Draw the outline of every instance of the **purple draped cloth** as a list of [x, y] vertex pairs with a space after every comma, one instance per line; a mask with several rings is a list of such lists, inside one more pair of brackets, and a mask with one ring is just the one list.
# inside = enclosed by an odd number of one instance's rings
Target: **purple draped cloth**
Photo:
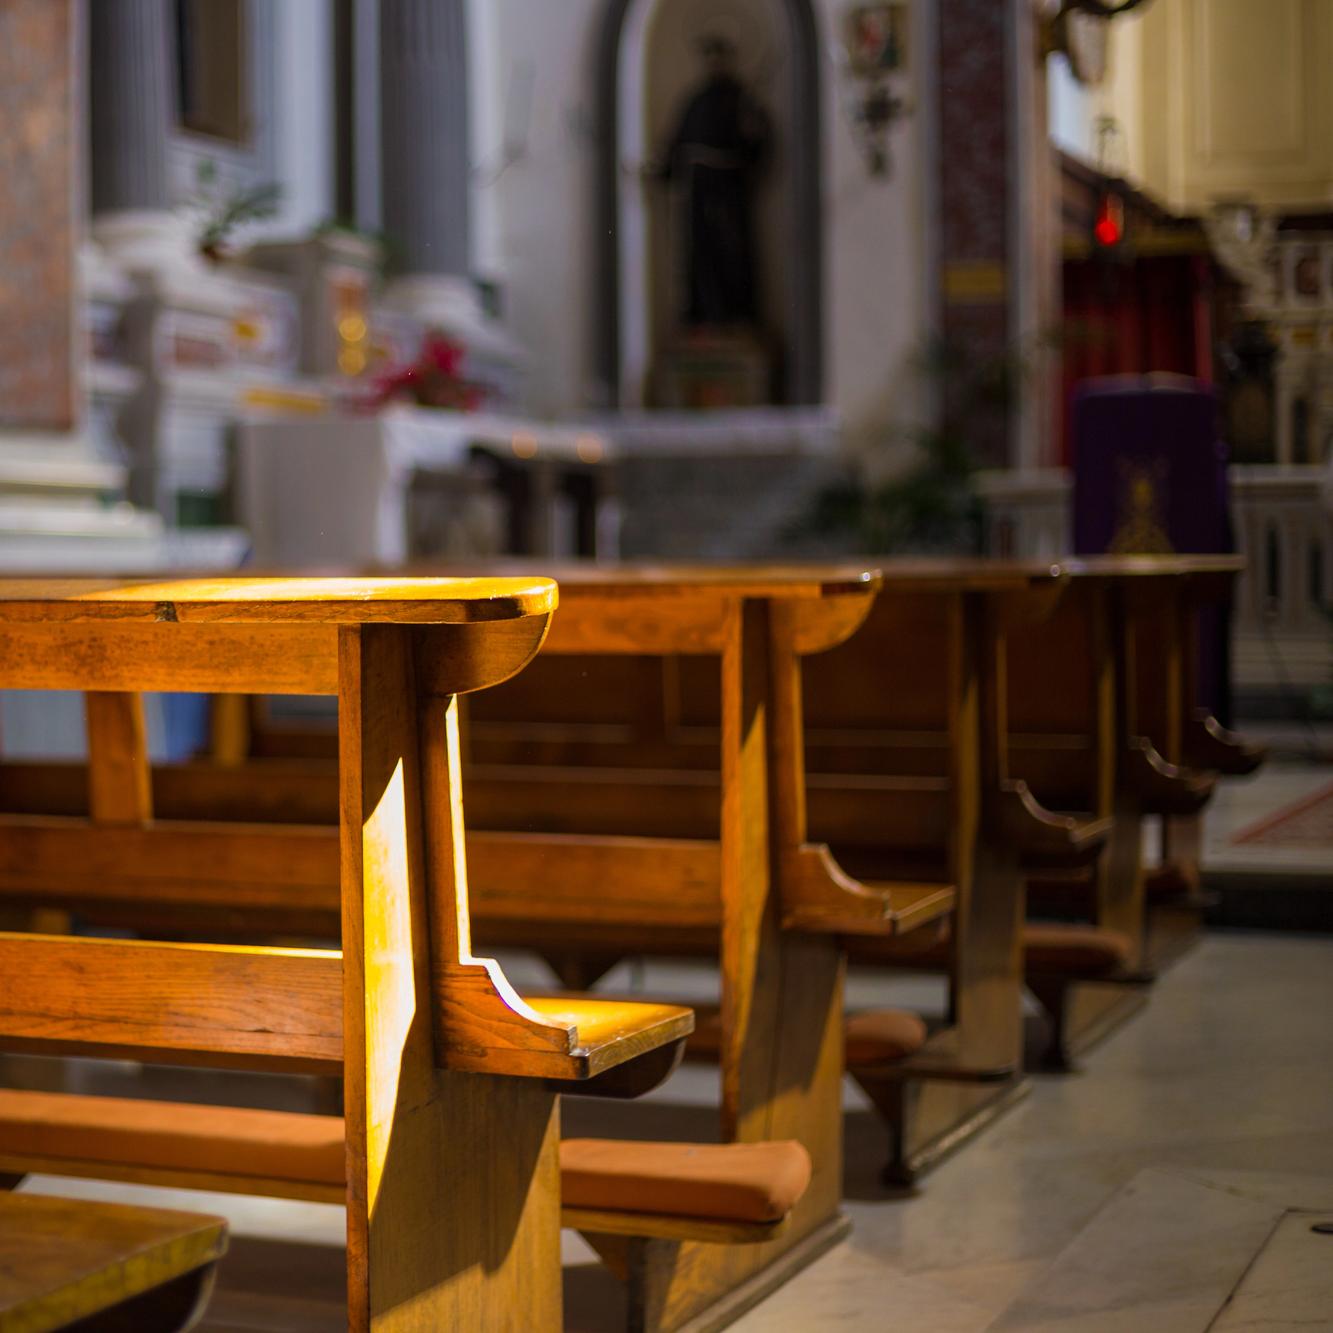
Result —
[[[1235, 549], [1230, 521], [1226, 446], [1219, 437], [1217, 401], [1212, 387], [1199, 381], [1176, 375], [1117, 376], [1084, 381], [1075, 388], [1072, 407], [1074, 471], [1073, 534], [1075, 554], [1229, 553]], [[1229, 609], [1209, 607], [1202, 616], [1200, 628], [1199, 702], [1227, 722], [1230, 712]]]

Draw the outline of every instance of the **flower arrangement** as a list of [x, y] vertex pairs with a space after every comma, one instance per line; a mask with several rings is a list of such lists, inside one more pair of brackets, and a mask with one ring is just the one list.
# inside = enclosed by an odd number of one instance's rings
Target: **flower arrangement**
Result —
[[469, 379], [461, 372], [465, 349], [441, 333], [430, 332], [425, 335], [416, 361], [408, 366], [396, 368], [379, 377], [375, 382], [372, 406], [379, 407], [393, 401], [406, 399], [424, 407], [443, 408], [469, 412], [479, 410], [484, 404], [487, 392], [483, 384]]

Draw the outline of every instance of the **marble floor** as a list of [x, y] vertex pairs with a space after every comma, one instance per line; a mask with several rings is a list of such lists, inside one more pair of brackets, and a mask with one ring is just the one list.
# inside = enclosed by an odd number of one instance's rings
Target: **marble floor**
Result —
[[1327, 876], [1333, 888], [1333, 847], [1232, 842], [1237, 835], [1333, 783], [1333, 762], [1316, 762], [1290, 754], [1276, 755], [1252, 777], [1223, 780], [1206, 810], [1204, 822], [1204, 862], [1209, 874], [1239, 877]]
[[[878, 1184], [883, 1132], [853, 1088], [847, 1088], [847, 1208], [853, 1235], [736, 1324], [741, 1333], [802, 1333], [821, 1329], [969, 1333], [990, 1328], [1149, 1333], [1217, 1329], [1333, 1328], [1333, 1237], [1311, 1233], [1300, 1210], [1333, 1206], [1333, 938], [1219, 933], [1212, 935], [1157, 983], [1150, 1006], [1088, 1057], [1080, 1074], [1035, 1078], [1033, 1094], [984, 1135], [927, 1176], [916, 1195], [892, 1197]], [[145, 1201], [224, 1213], [232, 1219], [234, 1242], [203, 1329], [208, 1333], [322, 1333], [343, 1327], [339, 1208], [33, 1178], [23, 1188]], [[683, 1070], [645, 1105], [622, 1104], [615, 1114], [639, 1117], [642, 1133], [709, 1134], [716, 1076], [698, 1068]], [[617, 1328], [617, 1288], [571, 1235], [566, 1240], [570, 1327], [589, 1333]], [[930, 1004], [929, 981], [888, 993], [880, 976], [855, 975], [851, 1000]], [[706, 969], [673, 968], [671, 976], [625, 977], [705, 996], [716, 984]], [[1201, 1318], [1210, 1298], [1240, 1283], [1221, 1323]], [[587, 1102], [568, 1106], [570, 1122], [587, 1118]], [[1221, 1244], [1231, 1265], [1215, 1261]]]
[[1204, 864], [1211, 877], [1262, 878], [1289, 876], [1300, 878], [1326, 877], [1333, 887], [1333, 845], [1328, 848], [1260, 842], [1236, 844], [1232, 838], [1333, 783], [1333, 726], [1324, 721], [1301, 726], [1242, 721], [1241, 728], [1245, 735], [1269, 746], [1269, 759], [1254, 776], [1221, 780], [1204, 813]]

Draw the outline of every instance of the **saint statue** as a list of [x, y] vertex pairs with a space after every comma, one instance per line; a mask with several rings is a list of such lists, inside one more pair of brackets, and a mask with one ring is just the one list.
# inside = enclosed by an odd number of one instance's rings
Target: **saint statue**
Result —
[[683, 317], [686, 327], [755, 327], [760, 319], [754, 215], [754, 200], [758, 179], [767, 159], [771, 136], [768, 116], [737, 76], [735, 47], [723, 37], [708, 36], [700, 44], [707, 76], [683, 109], [662, 168], [662, 178], [683, 193], [683, 250], [686, 290]]

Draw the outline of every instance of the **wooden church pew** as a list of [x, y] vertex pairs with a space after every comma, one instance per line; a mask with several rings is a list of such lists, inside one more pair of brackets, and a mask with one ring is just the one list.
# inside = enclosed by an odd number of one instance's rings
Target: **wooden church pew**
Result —
[[[1036, 906], [1085, 917], [1114, 932], [1132, 947], [1131, 973], [1147, 977], [1197, 934], [1201, 911], [1198, 893], [1200, 813], [1212, 794], [1217, 774], [1253, 771], [1262, 752], [1221, 729], [1194, 702], [1194, 633], [1200, 608], [1225, 597], [1243, 562], [1237, 557], [1170, 556], [1166, 557], [1100, 557], [1062, 561], [1073, 592], [1056, 616], [1015, 648], [1018, 666], [1013, 679], [1027, 684], [1012, 700], [1015, 759], [1040, 797], [1057, 804], [1086, 800], [1090, 792], [1110, 790], [1116, 823], [1106, 858], [1088, 875], [1034, 878], [1029, 892]], [[1122, 987], [1051, 985], [1047, 1002], [1059, 1010], [1063, 1040], [1052, 1049], [1057, 1064], [1090, 1045], [1134, 1008], [1135, 998]], [[1162, 857], [1156, 867], [1144, 861], [1145, 830], [1155, 818], [1163, 826]]]
[[[1202, 598], [1218, 596], [1240, 565], [1234, 558], [1189, 557], [1163, 561], [1110, 559], [1061, 562], [1059, 597], [1004, 632], [973, 630], [1005, 687], [994, 730], [989, 835], [1009, 821], [1030, 836], [1022, 861], [1032, 874], [1073, 876], [1092, 885], [1091, 930], [1032, 925], [1025, 933], [1027, 983], [1051, 1014], [1047, 1063], [1057, 1066], [1140, 1004], [1152, 961], [1145, 933], [1144, 872], [1140, 851], [1145, 817], [1157, 816], [1174, 827], [1212, 793], [1212, 775], [1162, 756], [1144, 719], [1159, 699], [1175, 698], [1190, 678], [1178, 666], [1168, 681], [1160, 660], [1171, 642], [1144, 615], [1165, 602], [1186, 625]], [[997, 597], [1008, 580], [1007, 616], [1016, 614], [1015, 587], [1055, 573], [1041, 562], [888, 562], [884, 591], [866, 625], [849, 643], [807, 663], [806, 729], [809, 800], [817, 830], [845, 866], [884, 878], [897, 874], [940, 875], [940, 850], [949, 839], [940, 796], [960, 783], [947, 700], [950, 598], [970, 585], [972, 598]], [[1252, 752], [1202, 718], [1187, 734], [1206, 740], [1213, 759], [1236, 771], [1255, 760]], [[677, 734], [705, 734], [709, 716], [690, 706], [706, 694], [678, 678], [673, 704]], [[510, 734], [510, 747], [539, 751], [548, 763], [555, 749], [572, 750], [568, 739]], [[954, 965], [948, 942], [931, 950], [912, 949], [911, 964]], [[899, 946], [862, 938], [852, 952], [892, 961]], [[895, 785], [894, 802], [873, 815], [870, 791], [876, 781]], [[512, 686], [483, 701], [489, 712], [506, 707]], [[929, 1061], [925, 1053], [896, 1070], [895, 1080]], [[576, 758], [600, 757], [586, 740]], [[522, 683], [533, 692], [541, 673]], [[625, 742], [602, 741], [603, 751]]]
[[[624, 1256], [616, 1235], [671, 1243], [647, 1247], [654, 1281], [638, 1285], [653, 1307], [642, 1312], [649, 1327], [670, 1327], [711, 1305], [737, 1311], [844, 1232], [839, 1197], [840, 966], [830, 931], [867, 924], [892, 929], [896, 908], [884, 895], [846, 884], [825, 870], [818, 848], [794, 847], [790, 916], [820, 921], [820, 938], [805, 942], [777, 931], [778, 905], [768, 878], [765, 699], [768, 692], [767, 637], [756, 629], [769, 609], [766, 601], [712, 593], [683, 608], [672, 599], [661, 614], [691, 643], [698, 639], [722, 652], [732, 678], [730, 772], [749, 774], [728, 803], [727, 836], [710, 877], [718, 893], [708, 907], [709, 928], [737, 961], [726, 971], [731, 1033], [748, 1020], [757, 1034], [750, 1042], [731, 1039], [724, 1086], [723, 1133], [748, 1152], [787, 1132], [810, 1148], [815, 1178], [788, 1220], [671, 1218], [666, 1224], [639, 1217], [610, 1227], [604, 1207], [570, 1215], [597, 1230], [594, 1242], [613, 1264]], [[254, 825], [237, 838], [219, 824], [117, 828], [82, 877], [68, 879], [69, 855], [56, 865], [49, 835], [58, 824], [69, 834], [69, 816], [23, 816], [28, 839], [21, 855], [0, 867], [0, 888], [12, 897], [110, 913], [116, 921], [200, 926], [233, 923], [243, 934], [278, 922], [329, 931], [339, 850], [330, 830]], [[548, 901], [555, 858], [568, 865], [565, 911], [587, 919], [589, 908], [577, 902], [595, 886], [558, 840], [472, 834], [467, 840], [475, 909], [487, 900], [486, 881], [536, 918]], [[173, 814], [197, 820], [213, 804], [242, 819], [251, 816], [235, 786], [225, 801], [214, 769], [163, 769], [147, 784]], [[842, 632], [858, 616], [841, 603], [811, 616], [800, 606], [782, 620], [794, 641]], [[608, 849], [594, 838], [587, 849], [606, 872], [628, 877], [667, 851], [659, 845]], [[697, 908], [670, 883], [658, 883], [659, 914], [666, 923], [696, 924]], [[897, 905], [905, 919], [924, 919], [949, 907], [949, 891], [933, 887]], [[40, 797], [67, 810], [75, 796], [67, 777], [47, 768]], [[231, 773], [257, 796], [263, 814], [276, 810], [255, 772]], [[90, 714], [94, 771], [100, 769], [94, 706]], [[864, 605], [868, 589], [858, 580], [846, 594]], [[516, 896], [511, 878], [538, 869], [542, 880], [524, 879]], [[305, 788], [303, 818], [322, 799]], [[778, 1091], [806, 1082], [805, 1096]], [[17, 798], [20, 785], [7, 783], [4, 797]], [[98, 850], [83, 839], [80, 860]], [[599, 1010], [599, 1001], [578, 1001], [583, 1010]], [[89, 791], [108, 784], [93, 775]]]
[[[1073, 815], [1085, 836], [1111, 820], [1107, 850], [1099, 856], [1068, 849], [1029, 852], [1039, 900], [1074, 889], [1100, 939], [1084, 931], [1075, 938], [1046, 927], [1028, 932], [1029, 984], [1052, 1015], [1048, 1063], [1058, 1066], [1141, 1003], [1141, 985], [1172, 940], [1186, 939], [1199, 914], [1187, 891], [1197, 880], [1197, 812], [1212, 790], [1211, 771], [1246, 772], [1261, 758], [1255, 748], [1223, 732], [1193, 707], [1189, 647], [1199, 604], [1222, 595], [1242, 563], [1235, 557], [1103, 557], [1060, 562], [1068, 587], [1054, 613], [1009, 636], [1005, 706], [1008, 712], [1007, 776], [1051, 810]], [[585, 774], [584, 768], [707, 766], [716, 717], [690, 715], [690, 694], [707, 701], [710, 690], [690, 686], [699, 664], [686, 658], [663, 680], [610, 659], [542, 663], [540, 673], [484, 699], [476, 730], [488, 760], [567, 765], [567, 778], [603, 810], [623, 809], [627, 828], [647, 806], [660, 829], [699, 823], [706, 812], [697, 785], [679, 781], [664, 786], [649, 774], [631, 782]], [[841, 703], [843, 723], [811, 732], [809, 798], [820, 832], [853, 864], [856, 829], [870, 827], [898, 870], [915, 835], [918, 855], [938, 867], [938, 847], [947, 841], [943, 773], [950, 751], [939, 697], [925, 722], [878, 729], [857, 723], [877, 717], [875, 665], [868, 650], [859, 669], [846, 666], [874, 636], [878, 610], [853, 644], [813, 664], [817, 673], [835, 661], [841, 677], [809, 691], [815, 709]], [[948, 653], [935, 609], [897, 630], [914, 648], [887, 672], [900, 723], [914, 693], [938, 696]], [[889, 562], [889, 592], [906, 592], [911, 577], [975, 581], [1044, 577], [1052, 568], [1040, 562]], [[542, 693], [559, 695], [566, 712], [539, 729], [493, 716], [498, 709], [541, 710]], [[1155, 871], [1141, 863], [1144, 820], [1162, 820], [1167, 856]], [[545, 783], [527, 794], [543, 818], [558, 819], [564, 794]], [[568, 980], [589, 955], [568, 949], [559, 961]], [[1007, 807], [1021, 825], [1027, 813], [1011, 789]], [[909, 595], [898, 614], [931, 604]], [[293, 751], [312, 741], [297, 734], [284, 739]], [[872, 789], [877, 779], [894, 797], [885, 802]], [[611, 940], [598, 967], [617, 957]], [[1183, 884], [1175, 902], [1162, 891]], [[1158, 926], [1150, 944], [1145, 921]]]
[[[1130, 577], [1136, 593], [1131, 609], [1134, 639], [1134, 731], [1147, 739], [1167, 763], [1184, 770], [1223, 776], [1243, 776], [1254, 772], [1263, 762], [1266, 749], [1223, 727], [1200, 704], [1198, 694], [1200, 618], [1209, 608], [1228, 601], [1244, 562], [1241, 557], [1182, 556], [1169, 558], [1181, 576], [1138, 589]], [[1154, 967], [1168, 964], [1196, 940], [1205, 903], [1201, 887], [1202, 810], [1160, 810], [1158, 867], [1147, 876], [1145, 889], [1148, 905], [1148, 960]]]
[[[932, 736], [927, 767], [885, 765], [875, 751], [893, 741], [872, 733], [873, 711], [840, 732], [836, 723], [823, 731], [809, 720], [824, 698], [846, 696], [798, 684], [802, 720], [790, 723], [790, 755], [771, 779], [788, 784], [787, 811], [775, 808], [779, 845], [795, 849], [811, 838], [830, 845], [839, 874], [861, 869], [865, 883], [955, 890], [967, 945], [948, 959], [954, 970], [954, 1019], [917, 1056], [856, 1070], [891, 1123], [894, 1144], [893, 1179], [905, 1179], [1021, 1093], [1021, 981], [1016, 940], [1022, 900], [1017, 854], [1008, 846], [991, 859], [1001, 821], [1027, 856], [1093, 856], [1102, 832], [1093, 822], [1054, 818], [1035, 809], [1020, 786], [998, 776], [999, 750], [983, 743], [982, 668], [975, 642], [1001, 634], [1010, 619], [1040, 613], [1058, 590], [1058, 576], [1023, 572], [996, 582], [993, 571], [971, 570], [972, 590], [959, 588], [956, 566], [920, 565], [891, 571], [870, 620], [887, 604], [909, 607], [919, 598], [937, 618], [938, 659], [920, 643], [914, 625], [908, 637], [866, 652], [863, 628], [819, 654], [795, 654], [788, 674], [813, 678], [831, 657], [869, 663], [872, 697], [894, 696], [894, 666], [906, 654], [935, 682], [949, 682], [930, 724], [946, 737], [953, 705], [953, 741]], [[558, 835], [588, 826], [588, 810], [597, 812], [594, 832], [609, 840], [646, 833], [706, 838], [714, 788], [703, 783], [715, 761], [718, 731], [717, 666], [703, 653], [617, 660], [609, 641], [572, 628], [598, 599], [595, 584], [633, 586], [634, 570], [612, 574], [592, 570], [564, 581], [566, 639], [559, 624], [530, 676], [474, 703], [468, 722], [474, 817], [483, 825], [495, 818], [487, 803], [521, 790], [518, 807]], [[668, 939], [620, 922], [580, 925], [556, 942], [547, 933], [545, 950], [559, 966], [591, 962], [587, 971], [566, 981], [584, 980], [628, 952], [693, 952], [701, 947], [697, 934]], [[851, 950], [873, 955], [921, 950], [908, 932], [861, 931], [847, 934]], [[501, 928], [505, 942], [522, 943], [526, 927], [479, 919], [479, 930]], [[995, 784], [983, 833], [980, 810], [984, 763]], [[826, 771], [810, 772], [840, 739], [845, 752]], [[926, 842], [930, 856], [912, 855]]]
[[[1106, 884], [1098, 888], [1098, 917], [1133, 935], [1145, 968], [1157, 961], [1147, 928], [1162, 913], [1152, 910], [1162, 890], [1174, 887], [1188, 909], [1197, 897], [1199, 812], [1211, 796], [1217, 774], [1251, 772], [1263, 758], [1261, 750], [1224, 731], [1195, 705], [1194, 655], [1198, 614], [1207, 604], [1224, 599], [1243, 563], [1239, 557], [1172, 556], [1164, 557], [1097, 557], [1063, 562], [1079, 594], [1069, 602], [1068, 614], [1025, 645], [1024, 676], [1033, 688], [1015, 704], [1018, 728], [1024, 731], [1024, 761], [1032, 768], [1034, 785], [1053, 790], [1085, 789], [1096, 780], [1095, 739], [1068, 701], [1100, 690], [1112, 719], [1115, 784], [1124, 829], [1121, 883], [1132, 882], [1132, 868], [1142, 846], [1144, 819], [1160, 818], [1164, 830], [1159, 865], [1137, 864], [1142, 894], [1112, 905]], [[1084, 706], [1082, 720], [1096, 714]]]
[[[153, 867], [162, 848], [167, 882], [189, 883], [207, 864], [169, 821], [153, 819], [137, 690], [152, 689], [337, 695], [340, 715], [340, 951], [0, 934], [0, 1046], [8, 1050], [342, 1075], [346, 1091], [342, 1190], [348, 1218], [348, 1318], [353, 1329], [400, 1327], [406, 1315], [433, 1327], [486, 1325], [522, 1309], [528, 1328], [560, 1328], [558, 1087], [610, 1076], [683, 1041], [693, 1022], [688, 1009], [568, 1002], [546, 1007], [522, 1001], [494, 963], [471, 955], [462, 835], [456, 695], [492, 685], [523, 666], [540, 644], [557, 598], [549, 580], [406, 581], [230, 580], [127, 585], [95, 581], [24, 580], [0, 583], [0, 688], [88, 690], [91, 752], [86, 817], [6, 815], [0, 827], [10, 885], [41, 897], [54, 878]], [[233, 825], [213, 831], [240, 847], [259, 830]]]
[[[478, 858], [474, 920], [480, 939], [539, 948], [571, 984], [588, 984], [602, 968], [630, 953], [713, 953], [721, 962], [722, 1001], [716, 1049], [722, 1072], [722, 1135], [747, 1140], [759, 1123], [809, 1145], [816, 1169], [808, 1197], [795, 1211], [785, 1241], [748, 1259], [744, 1281], [765, 1283], [764, 1261], [778, 1273], [813, 1256], [840, 1232], [842, 1020], [842, 932], [894, 933], [926, 924], [950, 910], [954, 895], [949, 885], [857, 883], [806, 833], [800, 678], [803, 660], [854, 633], [872, 603], [877, 581], [860, 570], [791, 571], [755, 569], [565, 570], [567, 596], [540, 658], [542, 678], [518, 699], [467, 714], [469, 814], [478, 838], [493, 832], [487, 855]], [[682, 738], [667, 725], [659, 692], [663, 662], [705, 663], [717, 725], [706, 736]], [[507, 893], [515, 879], [480, 868], [506, 843], [552, 886], [536, 914]], [[673, 1319], [699, 1309], [700, 1273], [686, 1250], [678, 1254], [661, 1299]], [[498, 714], [501, 734], [512, 722], [540, 728], [553, 763], [525, 763], [526, 738], [488, 750], [486, 736]], [[630, 891], [580, 902], [551, 880], [558, 853], [575, 883], [619, 884]]]
[[[1070, 591], [1061, 571], [1051, 565], [964, 561], [887, 561], [884, 592], [858, 638], [809, 664], [807, 675], [807, 739], [812, 805], [823, 790], [835, 795], [858, 775], [909, 788], [933, 784], [946, 800], [943, 819], [917, 816], [901, 829], [845, 805], [827, 812], [828, 826], [816, 822], [842, 863], [854, 870], [892, 870], [955, 881], [961, 898], [952, 931], [928, 947], [908, 953], [871, 939], [850, 941], [851, 956], [862, 963], [946, 971], [953, 1024], [900, 1070], [855, 1071], [866, 1092], [909, 1132], [899, 1150], [904, 1178], [927, 1168], [968, 1133], [982, 1127], [1023, 1091], [1021, 991], [1068, 956], [1063, 943], [1024, 925], [1024, 877], [1037, 867], [1073, 868], [1097, 862], [1110, 829], [1109, 811], [1096, 803], [1048, 807], [1037, 800], [1013, 760], [1010, 708], [1013, 645], [1055, 615]], [[915, 1137], [909, 1118], [891, 1109], [905, 1100], [915, 1101]], [[952, 1068], [971, 1077], [947, 1077]], [[924, 1078], [904, 1080], [919, 1068]]]
[[[479, 762], [469, 769], [469, 845], [476, 929], [491, 943], [530, 944], [538, 928], [542, 948], [570, 984], [584, 984], [627, 952], [716, 952], [725, 844], [739, 835], [720, 825], [719, 746], [720, 604], [741, 588], [763, 594], [762, 571], [582, 571], [565, 573], [565, 602], [531, 684], [517, 677], [494, 708], [474, 708], [466, 733]], [[996, 577], [977, 568], [968, 595], [952, 587], [958, 568], [916, 566], [897, 594], [941, 608], [941, 661], [926, 668], [930, 680], [948, 680], [958, 707], [954, 740], [943, 747], [962, 775], [838, 773], [804, 782], [799, 672], [811, 659], [801, 652], [776, 653], [766, 678], [795, 684], [775, 693], [772, 795], [784, 923], [820, 931], [903, 933], [937, 919], [954, 902], [949, 870], [958, 862], [969, 878], [1001, 818], [1030, 842], [1027, 854], [1090, 855], [1096, 846], [1097, 828], [1039, 812], [1013, 782], [988, 801], [985, 836], [978, 822], [982, 736], [973, 645], [986, 624], [1018, 613], [1009, 604], [1021, 595], [1041, 605], [1057, 582], [1049, 571]], [[864, 1072], [893, 1127], [898, 1179], [1021, 1091], [1018, 953], [1012, 937], [1020, 908], [1018, 866], [1008, 850], [982, 867], [1001, 887], [971, 895], [961, 920], [973, 947], [951, 950], [946, 966], [954, 967], [955, 1018], [905, 1070], [933, 1085], [912, 1096], [886, 1062]], [[159, 775], [158, 789], [184, 816], [191, 792], [242, 815], [247, 799], [274, 808], [318, 800], [318, 761], [274, 761], [264, 771], [283, 787], [276, 805], [260, 795], [253, 770], [229, 775], [197, 767]], [[856, 885], [804, 831], [809, 805], [828, 837], [863, 838], [902, 862], [932, 833], [931, 876], [895, 879], [888, 895]], [[828, 629], [800, 647], [825, 647], [847, 634], [865, 611], [865, 589], [859, 582]], [[590, 912], [585, 893], [589, 883], [637, 884], [638, 898], [621, 894]], [[517, 810], [543, 832], [483, 833], [477, 826], [511, 827]], [[542, 876], [540, 919], [530, 898], [509, 891]], [[209, 910], [222, 911], [239, 886], [228, 883], [209, 895]], [[928, 660], [915, 626], [912, 660]], [[318, 734], [295, 738], [311, 754], [319, 744]], [[272, 858], [254, 843], [256, 871]], [[667, 905], [648, 912], [644, 898], [654, 894]], [[947, 732], [947, 705], [932, 724]], [[544, 763], [516, 763], [537, 749]], [[1029, 583], [1050, 585], [1044, 595], [1027, 592]], [[991, 745], [988, 772], [1002, 762]], [[706, 716], [688, 715], [702, 701]]]

